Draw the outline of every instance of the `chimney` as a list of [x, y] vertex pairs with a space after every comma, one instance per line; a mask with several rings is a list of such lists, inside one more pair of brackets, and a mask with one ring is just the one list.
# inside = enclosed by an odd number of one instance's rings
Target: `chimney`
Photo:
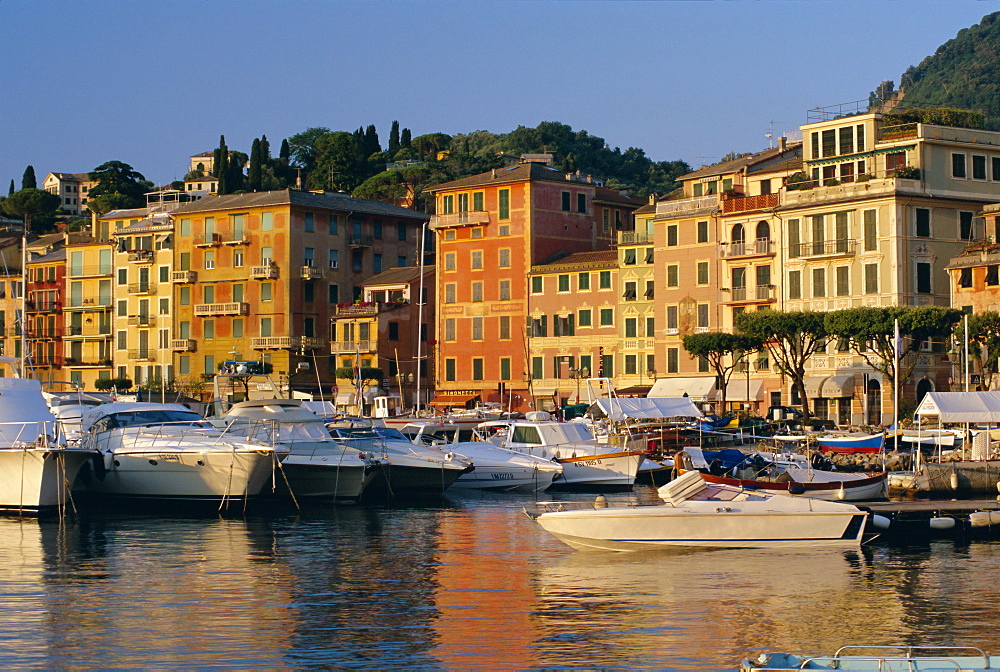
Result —
[[781, 152], [784, 152], [786, 149], [787, 138], [784, 136], [780, 136], [778, 139], [778, 147]]
[[497, 175], [496, 170], [497, 169], [492, 169], [492, 178], [495, 179]]

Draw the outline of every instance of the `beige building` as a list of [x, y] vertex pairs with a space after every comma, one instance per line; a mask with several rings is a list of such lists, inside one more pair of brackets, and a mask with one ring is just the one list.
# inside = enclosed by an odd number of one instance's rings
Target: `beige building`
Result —
[[59, 196], [61, 200], [60, 208], [66, 213], [72, 215], [79, 215], [87, 211], [88, 192], [98, 182], [90, 180], [87, 173], [49, 173], [43, 181], [42, 188], [49, 193]]

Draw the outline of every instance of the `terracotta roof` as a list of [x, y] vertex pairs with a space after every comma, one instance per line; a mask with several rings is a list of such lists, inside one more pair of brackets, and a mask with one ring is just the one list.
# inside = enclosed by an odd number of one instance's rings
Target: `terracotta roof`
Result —
[[651, 214], [655, 214], [656, 210], [656, 206], [655, 203], [651, 204], [647, 203], [633, 212], [634, 215]]
[[787, 144], [784, 149], [777, 147], [768, 149], [729, 161], [705, 167], [679, 177], [678, 180], [684, 180], [736, 172], [742, 169], [770, 160], [777, 158], [786, 153], [794, 153], [801, 150], [801, 142], [793, 142]]
[[647, 203], [647, 199], [631, 197], [622, 194], [612, 189], [604, 187], [597, 187], [595, 190], [594, 202], [612, 203], [616, 203], [624, 205], [636, 206], [640, 206]]
[[570, 183], [587, 184], [591, 183], [568, 180], [566, 171], [558, 170], [540, 163], [524, 163], [498, 169], [448, 182], [432, 186], [424, 190], [432, 193], [438, 191], [492, 184], [499, 184], [532, 180], [541, 180]]
[[427, 215], [414, 210], [399, 207], [380, 202], [354, 198], [344, 194], [331, 192], [319, 193], [287, 189], [285, 190], [209, 196], [180, 206], [170, 214], [176, 216], [183, 214], [224, 210], [236, 210], [253, 207], [265, 207], [293, 205], [309, 208], [391, 217], [414, 219], [419, 221], [430, 219]]
[[[392, 267], [373, 276], [365, 280], [361, 285], [368, 286], [387, 284], [392, 284], [409, 283], [419, 278], [420, 272], [420, 267]], [[434, 272], [434, 268], [431, 265], [424, 268], [425, 276]]]
[[618, 262], [618, 255], [616, 250], [601, 250], [595, 251], [577, 252], [547, 263], [538, 264], [531, 267], [531, 272], [551, 272], [565, 268], [606, 267], [616, 267]]

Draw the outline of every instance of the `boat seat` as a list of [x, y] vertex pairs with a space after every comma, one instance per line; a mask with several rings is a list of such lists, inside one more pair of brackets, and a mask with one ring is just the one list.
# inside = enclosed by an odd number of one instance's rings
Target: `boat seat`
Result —
[[704, 480], [700, 472], [696, 471], [689, 471], [680, 476], [657, 490], [658, 494], [663, 500], [675, 507], [707, 488], [708, 484]]

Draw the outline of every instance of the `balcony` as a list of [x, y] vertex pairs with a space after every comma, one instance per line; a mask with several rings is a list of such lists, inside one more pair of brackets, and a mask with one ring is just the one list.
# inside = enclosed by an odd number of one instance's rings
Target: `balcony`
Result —
[[201, 317], [214, 316], [239, 315], [244, 316], [249, 314], [249, 304], [245, 302], [233, 302], [229, 303], [218, 303], [196, 304], [194, 307], [194, 314]]
[[761, 238], [750, 242], [738, 241], [723, 243], [720, 247], [720, 256], [727, 259], [751, 257], [756, 256], [773, 256], [776, 252], [773, 240]]
[[129, 326], [148, 327], [156, 327], [156, 316], [143, 315], [128, 316], [127, 323]]
[[327, 276], [324, 268], [308, 265], [303, 265], [300, 270], [300, 278], [306, 280], [323, 279]]
[[147, 263], [152, 263], [154, 259], [154, 252], [149, 250], [133, 250], [128, 252], [128, 262]]
[[171, 278], [172, 282], [184, 284], [193, 284], [197, 282], [197, 272], [190, 270], [184, 270], [180, 271], [173, 271], [171, 274]]
[[653, 234], [644, 232], [628, 231], [622, 231], [618, 233], [618, 245], [645, 244], [653, 244]]
[[67, 268], [67, 277], [71, 277], [75, 278], [82, 277], [110, 277], [112, 274], [112, 269], [110, 265], [104, 266], [92, 266], [74, 267], [70, 264]]
[[64, 339], [69, 340], [105, 340], [113, 338], [109, 326], [102, 327], [94, 325], [85, 326], [73, 326], [67, 327], [64, 335]]
[[219, 233], [223, 245], [231, 246], [246, 245], [249, 243], [249, 239], [243, 231], [239, 231], [227, 236]]
[[826, 185], [817, 185], [813, 182], [803, 183], [807, 185], [815, 185], [807, 188], [790, 189], [784, 194], [783, 205], [787, 207], [806, 207], [834, 202], [840, 202], [880, 196], [887, 196], [899, 193], [921, 195], [926, 192], [921, 186], [921, 181], [917, 179], [894, 177], [874, 177], [866, 179], [856, 176], [854, 182], [842, 182]]
[[818, 241], [810, 243], [803, 243], [796, 245], [790, 245], [789, 250], [789, 258], [823, 258], [847, 256], [853, 256], [856, 251], [856, 241], [849, 239], [842, 239], [830, 241]]
[[275, 265], [262, 265], [260, 266], [252, 266], [250, 272], [250, 277], [253, 279], [277, 279], [279, 276], [279, 267]]
[[111, 309], [111, 301], [110, 297], [106, 297], [97, 299], [91, 298], [82, 299], [75, 301], [71, 299], [69, 303], [63, 306], [63, 311], [91, 311], [95, 310], [106, 311]]
[[774, 285], [759, 285], [748, 287], [734, 287], [728, 290], [724, 289], [721, 291], [729, 293], [729, 298], [723, 298], [722, 303], [728, 304], [743, 303], [766, 302], [772, 302], [776, 300], [776, 290]]
[[215, 247], [221, 245], [223, 239], [222, 234], [218, 233], [209, 234], [203, 235], [195, 239], [195, 247]]
[[171, 350], [177, 352], [196, 352], [197, 341], [194, 339], [171, 339], [170, 344]]
[[127, 286], [127, 291], [129, 295], [157, 295], [157, 288], [155, 284], [149, 283], [132, 283]]
[[287, 336], [283, 337], [259, 337], [251, 339], [251, 345], [252, 349], [264, 350], [270, 349], [320, 350], [327, 347], [328, 339], [316, 337], [296, 337]]
[[378, 314], [380, 310], [380, 305], [376, 302], [364, 302], [356, 304], [350, 303], [346, 303], [336, 304], [334, 316], [344, 317], [348, 316], [355, 317], [374, 316]]
[[376, 351], [377, 342], [369, 340], [360, 340], [356, 341], [331, 341], [331, 354], [358, 353], [370, 353]]
[[728, 214], [764, 210], [770, 210], [779, 206], [779, 194], [766, 194], [768, 195], [748, 196], [734, 196], [724, 197], [722, 204], [722, 210], [723, 214]]
[[350, 247], [354, 248], [371, 247], [374, 243], [374, 237], [369, 235], [365, 236], [359, 236], [353, 237], [348, 241]]
[[139, 361], [156, 362], [156, 354], [154, 350], [146, 348], [148, 349], [145, 349], [128, 350], [128, 358], [132, 361]]
[[431, 217], [429, 225], [431, 229], [465, 226], [481, 226], [490, 224], [490, 216], [488, 211], [466, 211], [462, 212], [436, 215]]

